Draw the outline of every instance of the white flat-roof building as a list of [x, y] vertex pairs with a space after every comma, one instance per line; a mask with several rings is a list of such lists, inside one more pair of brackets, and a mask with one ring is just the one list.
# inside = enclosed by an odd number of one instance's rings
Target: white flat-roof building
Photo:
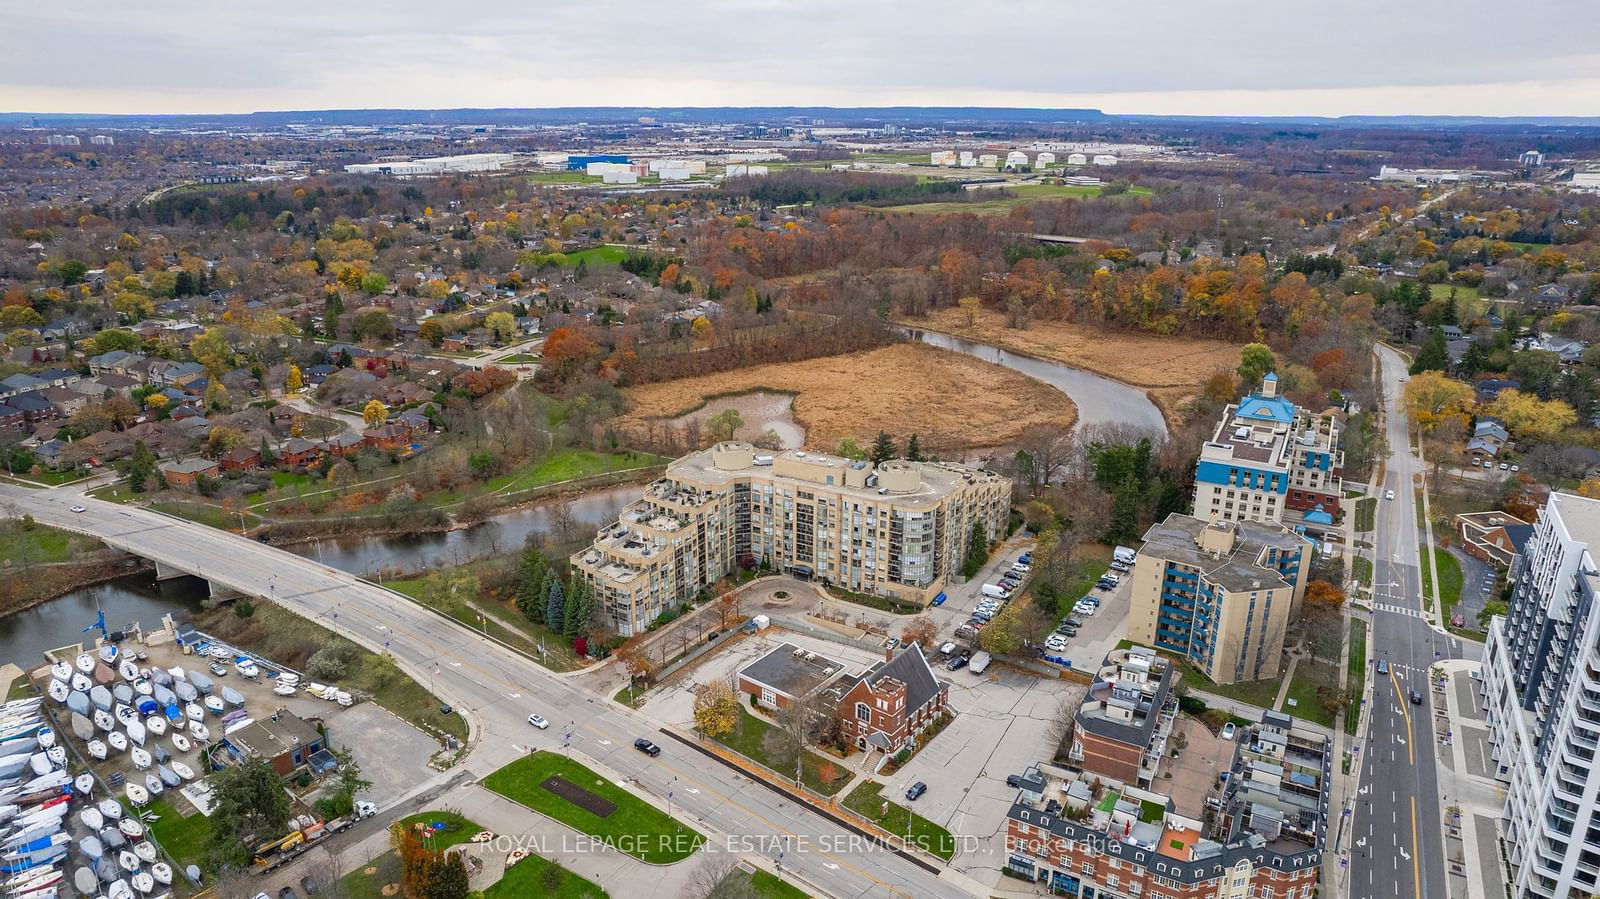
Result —
[[1510, 895], [1551, 899], [1594, 894], [1600, 878], [1600, 857], [1592, 847], [1599, 842], [1600, 777], [1595, 770], [1595, 748], [1600, 740], [1600, 580], [1592, 547], [1600, 540], [1600, 501], [1556, 491], [1538, 515], [1532, 535], [1511, 569], [1513, 589], [1506, 616], [1491, 620], [1482, 669], [1484, 713], [1492, 749], [1492, 774], [1505, 785], [1501, 846], [1509, 863]]
[[505, 153], [481, 153], [405, 160], [387, 160], [371, 163], [345, 165], [345, 171], [354, 174], [381, 174], [399, 176], [442, 174], [456, 172], [478, 172], [499, 171], [512, 162], [515, 156]]

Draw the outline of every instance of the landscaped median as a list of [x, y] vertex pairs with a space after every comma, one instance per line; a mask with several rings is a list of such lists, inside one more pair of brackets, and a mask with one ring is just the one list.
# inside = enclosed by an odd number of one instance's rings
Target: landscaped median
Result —
[[956, 843], [954, 838], [947, 829], [913, 812], [905, 806], [885, 799], [881, 794], [882, 784], [867, 780], [848, 795], [843, 802], [844, 807], [869, 821], [898, 840], [906, 841], [910, 846], [921, 850], [948, 862], [954, 855]]
[[671, 864], [689, 857], [705, 842], [704, 836], [684, 825], [580, 763], [551, 752], [539, 751], [517, 760], [488, 775], [482, 782], [487, 788], [627, 854], [651, 864]]

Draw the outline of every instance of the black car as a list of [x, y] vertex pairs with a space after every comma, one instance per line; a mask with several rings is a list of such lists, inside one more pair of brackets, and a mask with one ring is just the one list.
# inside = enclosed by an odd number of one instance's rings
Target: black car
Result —
[[634, 745], [636, 749], [652, 757], [658, 756], [661, 752], [661, 748], [648, 739], [643, 738], [639, 738], [634, 741]]
[[915, 782], [907, 791], [906, 796], [907, 800], [913, 801], [925, 793], [927, 789], [927, 785], [923, 782]]
[[957, 655], [951, 658], [946, 664], [947, 670], [954, 671], [966, 666], [968, 659], [964, 656]]
[[1015, 788], [1020, 787], [1022, 780], [1022, 776], [1017, 774], [1007, 775], [1006, 783], [1008, 787]]
[[1068, 618], [1062, 623], [1075, 629], [1082, 626], [1082, 622], [1074, 618]]
[[1422, 703], [1422, 695], [1414, 688], [1409, 691], [1409, 697], [1412, 704], [1419, 705]]

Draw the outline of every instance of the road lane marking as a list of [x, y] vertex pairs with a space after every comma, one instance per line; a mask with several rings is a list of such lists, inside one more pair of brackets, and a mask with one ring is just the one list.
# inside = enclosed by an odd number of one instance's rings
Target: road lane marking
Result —
[[1422, 899], [1422, 893], [1420, 883], [1420, 851], [1418, 847], [1418, 833], [1416, 803], [1416, 798], [1413, 794], [1410, 804], [1411, 808], [1412, 853], [1409, 857], [1412, 864], [1415, 893], [1416, 899]]

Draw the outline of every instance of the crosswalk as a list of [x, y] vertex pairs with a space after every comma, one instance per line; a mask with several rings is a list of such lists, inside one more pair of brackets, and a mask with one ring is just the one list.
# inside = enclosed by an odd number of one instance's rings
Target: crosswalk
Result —
[[1373, 606], [1374, 611], [1381, 612], [1386, 612], [1421, 619], [1426, 618], [1421, 610], [1415, 608], [1405, 607], [1384, 603], [1374, 603]]

